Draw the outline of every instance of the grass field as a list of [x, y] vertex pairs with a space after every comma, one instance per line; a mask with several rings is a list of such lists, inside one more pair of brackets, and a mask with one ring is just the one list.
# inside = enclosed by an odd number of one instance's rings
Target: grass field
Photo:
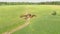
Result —
[[[18, 26], [19, 26], [25, 23], [25, 20], [20, 18], [20, 16], [26, 12], [27, 11], [28, 12], [36, 15], [37, 16], [31, 19], [31, 23], [26, 27], [11, 34], [60, 34], [60, 6], [58, 5], [8, 5], [10, 6], [6, 5], [4, 6], [0, 6], [0, 34], [2, 34], [2, 33], [10, 30], [17, 27]], [[54, 16], [50, 14], [54, 11], [55, 11], [58, 13]], [[29, 9], [26, 9], [27, 8]]]

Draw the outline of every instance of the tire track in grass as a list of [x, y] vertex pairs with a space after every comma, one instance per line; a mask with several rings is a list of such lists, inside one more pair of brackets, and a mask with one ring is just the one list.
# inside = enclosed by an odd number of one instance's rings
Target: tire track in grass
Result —
[[29, 17], [26, 21], [26, 23], [15, 28], [9, 31], [2, 33], [3, 34], [11, 34], [17, 31], [22, 29], [30, 24], [30, 19]]
[[[9, 31], [2, 33], [3, 34], [11, 34], [17, 31], [22, 29], [30, 24], [30, 19], [29, 17], [26, 21], [26, 23], [15, 28]], [[31, 10], [29, 10], [30, 8], [28, 5], [26, 8], [26, 13], [25, 11], [26, 14], [30, 12], [27, 12]]]

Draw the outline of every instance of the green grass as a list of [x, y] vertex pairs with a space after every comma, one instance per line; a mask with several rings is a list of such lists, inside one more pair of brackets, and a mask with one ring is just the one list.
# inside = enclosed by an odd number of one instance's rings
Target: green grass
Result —
[[[30, 25], [18, 31], [15, 32], [13, 34], [60, 34], [60, 6], [57, 5], [10, 5], [10, 6], [7, 5], [7, 6], [0, 6], [0, 34], [3, 32], [10, 30], [22, 24], [24, 24], [25, 22], [24, 19], [19, 18], [21, 14], [24, 14], [24, 12], [28, 11], [27, 12], [29, 12], [36, 15], [37, 16], [31, 19], [31, 23], [29, 24]], [[56, 11], [57, 12], [57, 15], [54, 16], [53, 15], [51, 15], [52, 11]], [[25, 8], [28, 8], [28, 9]], [[28, 10], [29, 9], [29, 10]]]
[[[16, 6], [0, 6], [0, 33], [11, 30], [11, 29], [16, 27], [24, 23], [24, 21], [20, 19], [20, 15], [22, 14], [23, 8], [22, 6], [22, 8], [19, 6], [20, 7]], [[20, 9], [21, 9], [21, 10], [20, 11]]]

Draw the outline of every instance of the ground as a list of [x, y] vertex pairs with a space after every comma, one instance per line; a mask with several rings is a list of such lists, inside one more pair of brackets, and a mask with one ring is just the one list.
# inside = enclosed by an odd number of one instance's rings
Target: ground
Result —
[[[3, 5], [5, 6], [0, 6], [0, 34], [5, 33], [3, 32], [9, 31], [17, 27], [18, 26], [19, 26], [25, 23], [25, 20], [21, 18], [20, 19], [20, 15], [25, 14], [23, 13], [28, 12], [36, 15], [36, 17], [35, 17], [30, 20], [30, 24], [24, 28], [15, 32], [11, 33], [14, 34], [60, 34], [60, 6], [58, 5], [11, 5], [7, 6], [9, 5]], [[58, 12], [57, 13], [57, 14], [53, 16], [53, 15], [50, 14], [54, 11]]]

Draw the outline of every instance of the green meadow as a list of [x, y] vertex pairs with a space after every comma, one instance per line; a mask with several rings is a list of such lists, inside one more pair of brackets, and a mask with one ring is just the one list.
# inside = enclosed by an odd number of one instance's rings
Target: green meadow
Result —
[[[27, 27], [24, 28], [13, 33], [11, 34], [60, 34], [60, 5], [2, 5], [4, 6], [0, 6], [0, 34], [5, 33], [3, 32], [9, 31], [17, 27], [18, 26], [19, 26], [25, 23], [25, 20], [19, 17], [26, 12], [26, 11], [32, 14], [35, 14], [37, 16], [33, 18], [31, 18], [30, 23]], [[50, 14], [54, 11], [56, 11], [57, 14], [56, 15], [52, 15]], [[27, 9], [26, 10], [26, 8], [27, 8]]]

